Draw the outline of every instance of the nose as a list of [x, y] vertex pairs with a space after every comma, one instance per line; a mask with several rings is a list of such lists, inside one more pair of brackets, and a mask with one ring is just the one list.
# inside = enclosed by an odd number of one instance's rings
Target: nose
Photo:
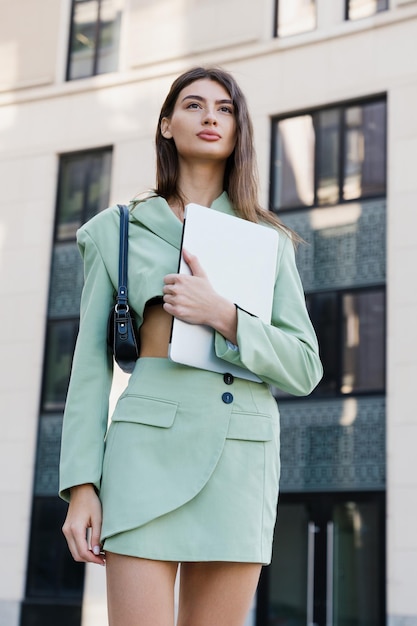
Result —
[[205, 114], [203, 120], [204, 125], [216, 125], [217, 123], [217, 119], [215, 113], [211, 108], [207, 108], [206, 110], [205, 108]]

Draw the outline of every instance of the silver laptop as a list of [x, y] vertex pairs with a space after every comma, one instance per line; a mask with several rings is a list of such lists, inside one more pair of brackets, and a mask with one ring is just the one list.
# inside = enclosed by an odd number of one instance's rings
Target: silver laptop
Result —
[[[279, 236], [275, 229], [257, 224], [205, 207], [193, 203], [186, 206], [184, 224], [182, 246], [191, 253], [197, 256], [213, 287], [218, 293], [269, 324], [271, 317]], [[214, 330], [208, 326], [191, 324], [174, 318], [172, 327], [169, 356], [173, 361], [198, 368], [221, 373], [229, 372], [235, 376], [259, 382], [260, 378], [248, 370], [231, 364], [216, 356], [214, 348]], [[180, 255], [179, 273], [190, 274], [190, 269]]]

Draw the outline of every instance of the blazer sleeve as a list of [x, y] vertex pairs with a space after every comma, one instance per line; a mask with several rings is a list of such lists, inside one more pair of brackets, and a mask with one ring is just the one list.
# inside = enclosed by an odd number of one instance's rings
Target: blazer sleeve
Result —
[[265, 382], [276, 386], [286, 392], [300, 396], [309, 394], [319, 382], [323, 373], [319, 355], [317, 339], [306, 308], [304, 293], [295, 260], [294, 247], [289, 236], [279, 234], [282, 244], [278, 255], [271, 324], [266, 323], [237, 306], [237, 343], [238, 349], [234, 349], [219, 333], [215, 332], [215, 350], [217, 356], [231, 363], [247, 368], [258, 376]]
[[113, 360], [107, 348], [107, 321], [111, 307], [114, 302], [114, 289], [98, 248], [86, 230], [82, 227], [77, 234], [77, 240], [84, 263], [84, 285], [81, 299], [80, 314], [80, 326], [73, 359], [70, 381], [64, 414], [61, 447], [59, 495], [65, 500], [69, 501], [70, 487], [91, 482], [99, 490], [101, 478], [105, 434], [107, 429], [109, 398], [113, 369]]

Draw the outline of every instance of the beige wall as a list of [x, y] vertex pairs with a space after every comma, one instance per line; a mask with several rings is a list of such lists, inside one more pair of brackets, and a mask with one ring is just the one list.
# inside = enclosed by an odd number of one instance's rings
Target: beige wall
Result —
[[417, 438], [417, 412], [415, 406], [415, 395], [417, 375], [417, 329], [415, 321], [417, 313], [416, 269], [417, 265], [417, 244], [415, 236], [417, 224], [417, 179], [414, 165], [417, 153], [417, 124], [414, 112], [417, 105], [417, 79], [400, 82], [391, 89], [389, 102], [390, 128], [389, 132], [390, 156], [388, 243], [388, 372], [388, 419], [387, 423], [388, 511], [388, 587], [390, 612], [396, 614], [417, 615], [416, 583], [417, 579], [417, 459], [414, 448]]
[[[0, 598], [12, 603], [21, 599], [24, 590], [33, 477], [33, 470], [41, 380], [47, 291], [50, 262], [50, 246], [53, 218], [54, 188], [44, 182], [56, 178], [56, 163], [53, 155], [43, 153], [30, 155], [16, 154], [8, 158], [4, 155], [0, 155], [0, 175], [2, 194], [0, 213], [0, 278], [1, 292], [0, 323], [3, 330], [0, 340], [1, 363], [0, 368], [1, 427], [0, 450], [0, 552], [2, 556], [0, 567]], [[9, 624], [1, 619], [2, 612], [0, 603], [0, 623]]]
[[35, 85], [52, 83], [55, 79], [55, 66], [58, 50], [59, 25], [64, 4], [55, 0], [0, 0], [0, 91], [29, 87]]
[[238, 46], [259, 40], [262, 34], [262, 20], [265, 3], [251, 2], [243, 2], [239, 0], [210, 0], [164, 0], [160, 2], [151, 2], [147, 0], [131, 0], [131, 16], [128, 33], [131, 45], [129, 52], [129, 64], [133, 67], [180, 58], [192, 54]]
[[[401, 616], [409, 616], [408, 624], [417, 625], [417, 534], [417, 457], [414, 452], [417, 430], [414, 387], [417, 376], [417, 296], [415, 272], [417, 265], [417, 174], [417, 1], [401, 0], [392, 3], [392, 10], [356, 23], [343, 23], [343, 0], [319, 0], [319, 30], [280, 41], [272, 39], [273, 0], [134, 0], [126, 1], [127, 12], [123, 26], [121, 72], [68, 83], [63, 82], [69, 0], [0, 0], [0, 149], [0, 282], [1, 286], [0, 387], [0, 493], [2, 513], [0, 519], [0, 623], [17, 626], [17, 606], [24, 593], [25, 576], [51, 246], [59, 153], [107, 145], [114, 145], [111, 201], [124, 201], [153, 184], [154, 158], [152, 142], [159, 107], [174, 76], [195, 63], [218, 63], [232, 71], [247, 94], [254, 121], [263, 199], [267, 203], [269, 171], [270, 117], [274, 115], [383, 92], [388, 93], [388, 444], [388, 567], [387, 594], [392, 626], [399, 626]], [[90, 577], [88, 587], [97, 599], [97, 586]]]

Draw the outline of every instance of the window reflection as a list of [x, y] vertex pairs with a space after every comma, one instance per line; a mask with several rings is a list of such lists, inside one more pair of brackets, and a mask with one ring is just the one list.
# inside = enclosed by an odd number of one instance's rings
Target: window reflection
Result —
[[60, 409], [64, 406], [68, 386], [73, 355], [78, 327], [78, 320], [70, 320], [68, 321], [55, 321], [50, 323], [48, 328], [45, 361], [43, 404], [43, 409], [49, 411]]
[[78, 79], [117, 70], [121, 15], [122, 11], [122, 0], [73, 0], [72, 28], [68, 67], [68, 80]]
[[120, 2], [114, 2], [114, 0], [102, 0], [101, 12], [100, 13], [101, 24], [98, 51], [97, 74], [111, 72], [117, 70], [119, 44], [120, 40], [120, 26], [122, 10], [119, 6]]
[[296, 207], [301, 206], [312, 206], [314, 202], [314, 136], [313, 121], [311, 115], [306, 115], [287, 119], [279, 122], [277, 128], [277, 137], [275, 167], [275, 189], [276, 193], [274, 206]]
[[347, 5], [347, 18], [351, 20], [361, 19], [369, 16], [381, 11], [388, 9], [388, 0], [348, 0]]
[[324, 377], [313, 394], [319, 396], [333, 396], [341, 394], [348, 394], [383, 391], [385, 386], [385, 294], [383, 289], [372, 289], [368, 291], [333, 292], [312, 294], [307, 295], [307, 306], [318, 337], [320, 352], [324, 370]]
[[381, 567], [379, 543], [381, 539], [378, 515], [378, 510], [371, 502], [343, 502], [336, 506], [333, 511], [334, 531], [333, 595], [333, 616], [335, 624], [379, 624], [379, 596], [378, 589], [380, 578], [379, 572]]
[[342, 201], [365, 198], [384, 196], [386, 192], [386, 103], [384, 99], [352, 105], [344, 105], [325, 109], [303, 115], [285, 118], [276, 122], [274, 162], [272, 191], [271, 195], [274, 209], [289, 209], [316, 206], [328, 206], [335, 205]]
[[279, 37], [284, 37], [310, 31], [316, 29], [316, 2], [313, 0], [278, 0], [277, 21], [277, 33]]
[[318, 391], [321, 395], [335, 395], [338, 390], [338, 357], [336, 348], [337, 344], [338, 330], [338, 306], [337, 293], [333, 292], [317, 294], [307, 296], [307, 306], [318, 336], [320, 349], [320, 354], [324, 369], [323, 377], [320, 383]]
[[381, 194], [385, 192], [385, 129], [386, 125], [385, 116], [385, 103], [379, 102], [366, 105], [347, 108], [345, 114], [345, 163], [343, 196], [345, 200]]
[[317, 177], [317, 194], [318, 204], [336, 204], [339, 199], [339, 177], [338, 173], [339, 169], [340, 133], [340, 110], [336, 109], [320, 112], [317, 117], [317, 148], [318, 158], [317, 168], [318, 172]]
[[56, 236], [58, 240], [74, 239], [77, 230], [81, 224], [101, 210], [106, 207], [109, 194], [111, 163], [111, 150], [100, 150], [102, 151], [83, 153], [62, 157], [61, 162], [57, 216], [57, 231]]
[[385, 358], [385, 302], [384, 295], [380, 290], [355, 294], [345, 294], [343, 300], [343, 368], [341, 393], [350, 393], [369, 390], [381, 390], [384, 386]]
[[69, 79], [74, 79], [90, 76], [94, 75], [95, 45], [97, 25], [97, 20], [99, 4], [98, 0], [94, 0], [84, 1], [76, 0], [74, 5], [73, 24], [73, 33], [71, 45], [71, 55], [69, 72]]
[[268, 569], [269, 581], [269, 600], [267, 625], [272, 626], [280, 624], [287, 624], [293, 626], [305, 626], [307, 614], [306, 599], [307, 593], [308, 543], [307, 529], [310, 518], [310, 512], [304, 503], [285, 504], [279, 504], [279, 512], [274, 537], [274, 558]]

